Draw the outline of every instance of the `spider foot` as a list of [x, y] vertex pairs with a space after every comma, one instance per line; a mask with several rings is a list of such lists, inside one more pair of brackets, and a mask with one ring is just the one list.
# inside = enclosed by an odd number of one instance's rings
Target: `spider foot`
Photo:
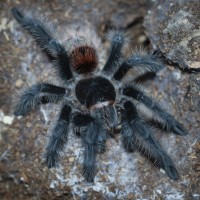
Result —
[[186, 135], [189, 133], [187, 131], [180, 123], [176, 122], [173, 127], [173, 132], [178, 135]]
[[97, 143], [96, 146], [96, 152], [99, 154], [101, 154], [105, 152], [106, 150], [105, 144], [101, 143]]
[[174, 165], [169, 157], [165, 155], [165, 157], [163, 159], [163, 167], [166, 173], [170, 178], [174, 180], [178, 180], [179, 176], [177, 171]]
[[48, 152], [46, 155], [46, 164], [48, 168], [51, 168], [56, 167], [56, 164], [58, 160], [58, 156], [57, 152]]
[[85, 165], [83, 168], [83, 176], [84, 176], [86, 181], [89, 182], [94, 182], [95, 172], [96, 171], [94, 167], [94, 166]]
[[19, 107], [14, 111], [14, 115], [17, 116], [23, 116], [27, 113], [24, 111], [23, 110], [21, 107]]

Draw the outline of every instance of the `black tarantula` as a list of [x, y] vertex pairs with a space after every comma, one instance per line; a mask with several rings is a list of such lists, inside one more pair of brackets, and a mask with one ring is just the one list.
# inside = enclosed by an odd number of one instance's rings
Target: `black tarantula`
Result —
[[145, 123], [142, 116], [138, 111], [141, 106], [150, 112], [154, 122], [159, 123], [161, 129], [167, 131], [171, 131], [178, 135], [186, 135], [187, 131], [183, 127], [174, 117], [167, 113], [153, 100], [144, 93], [135, 81], [137, 77], [131, 81], [127, 81], [124, 77], [130, 69], [134, 69], [139, 72], [140, 76], [148, 72], [156, 73], [163, 65], [159, 58], [161, 56], [156, 52], [149, 54], [142, 54], [138, 53], [134, 54], [128, 58], [123, 58], [122, 51], [126, 38], [123, 31], [113, 31], [110, 35], [111, 47], [108, 59], [102, 70], [98, 67], [99, 61], [99, 50], [95, 45], [95, 41], [91, 42], [96, 34], [92, 34], [88, 39], [85, 33], [70, 36], [63, 42], [54, 37], [56, 29], [49, 28], [38, 19], [26, 16], [18, 8], [12, 8], [12, 14], [19, 23], [35, 40], [42, 50], [53, 64], [58, 72], [59, 77], [64, 83], [63, 87], [58, 86], [43, 82], [38, 83], [24, 91], [16, 108], [15, 115], [24, 115], [33, 109], [37, 108], [42, 104], [63, 102], [58, 119], [51, 136], [45, 153], [46, 163], [49, 168], [56, 166], [58, 162], [60, 153], [67, 140], [70, 129], [81, 138], [85, 149], [84, 153], [83, 172], [86, 181], [93, 182], [95, 174], [95, 159], [97, 154], [105, 151], [106, 140], [110, 134], [119, 129], [121, 133], [121, 137], [124, 148], [129, 152], [137, 150], [154, 162], [159, 167], [164, 169], [169, 177], [174, 180], [178, 180], [178, 173], [172, 161], [152, 135], [150, 126]]

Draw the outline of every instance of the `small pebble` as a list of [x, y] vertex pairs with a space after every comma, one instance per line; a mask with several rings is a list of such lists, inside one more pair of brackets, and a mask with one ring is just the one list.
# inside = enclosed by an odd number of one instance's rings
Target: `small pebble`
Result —
[[3, 123], [9, 125], [11, 125], [14, 119], [14, 116], [4, 116], [3, 119]]
[[135, 196], [134, 193], [130, 192], [127, 197], [127, 200], [131, 200], [134, 199]]
[[179, 71], [174, 71], [172, 74], [174, 80], [176, 81], [180, 81], [182, 77], [181, 72]]
[[24, 82], [20, 79], [18, 79], [15, 84], [16, 87], [18, 88], [22, 87], [23, 83]]
[[74, 157], [70, 157], [69, 160], [69, 162], [74, 162]]
[[108, 188], [109, 192], [115, 193], [115, 189], [116, 189], [115, 185], [109, 185]]
[[140, 43], [144, 43], [147, 39], [148, 38], [144, 35], [141, 35], [138, 39], [139, 44]]
[[147, 188], [147, 186], [145, 185], [142, 186], [142, 191], [145, 191]]
[[155, 191], [159, 194], [162, 194], [162, 191], [158, 189]]

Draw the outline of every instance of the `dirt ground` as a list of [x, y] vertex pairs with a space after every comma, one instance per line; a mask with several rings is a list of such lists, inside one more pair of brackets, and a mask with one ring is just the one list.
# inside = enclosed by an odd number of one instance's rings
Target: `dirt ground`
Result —
[[[98, 157], [98, 173], [93, 184], [85, 183], [81, 173], [82, 154], [83, 150], [79, 139], [74, 136], [70, 138], [58, 169], [48, 169], [45, 165], [43, 155], [52, 125], [51, 115], [53, 111], [49, 112], [50, 107], [46, 106], [22, 118], [16, 118], [13, 114], [13, 104], [16, 100], [16, 95], [21, 89], [26, 88], [39, 80], [48, 79], [50, 75], [52, 66], [42, 53], [31, 37], [20, 27], [11, 14], [10, 10], [14, 5], [25, 9], [35, 10], [46, 15], [49, 20], [56, 20], [62, 26], [81, 26], [89, 25], [102, 39], [102, 43], [106, 53], [108, 52], [109, 44], [106, 39], [106, 32], [112, 27], [125, 27], [130, 25], [138, 18], [145, 16], [148, 9], [148, 1], [127, 1], [123, 0], [111, 1], [102, 0], [98, 1], [87, 0], [79, 1], [56, 0], [52, 1], [33, 1], [35, 2], [5, 0], [0, 2], [0, 124], [0, 199], [4, 200], [15, 199], [69, 199], [123, 199], [134, 200], [139, 199], [174, 200], [200, 200], [200, 114], [200, 74], [183, 72], [176, 67], [168, 66], [161, 70], [155, 78], [148, 80], [145, 84], [150, 92], [154, 95], [160, 105], [174, 115], [190, 133], [185, 137], [176, 136], [172, 133], [167, 134], [158, 130], [154, 135], [173, 160], [180, 174], [180, 178], [177, 182], [170, 180], [163, 171], [155, 167], [138, 153], [129, 154], [124, 151], [118, 137], [114, 139], [110, 139], [107, 144], [107, 151]], [[144, 45], [151, 48], [141, 22], [128, 30], [129, 42], [128, 52], [138, 46]]]

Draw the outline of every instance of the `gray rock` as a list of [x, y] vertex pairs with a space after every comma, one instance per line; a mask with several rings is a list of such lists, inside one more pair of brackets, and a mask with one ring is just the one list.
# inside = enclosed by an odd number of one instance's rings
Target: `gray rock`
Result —
[[172, 1], [174, 0], [167, 1], [155, 0], [157, 1], [152, 1], [153, 5], [149, 11], [145, 18], [144, 25], [146, 29], [146, 33], [149, 38], [151, 43], [155, 49], [160, 49], [161, 51], [168, 60], [179, 65], [183, 70], [200, 71], [200, 14], [199, 10], [200, 6], [200, 2], [198, 0], [188, 1], [190, 0]]

